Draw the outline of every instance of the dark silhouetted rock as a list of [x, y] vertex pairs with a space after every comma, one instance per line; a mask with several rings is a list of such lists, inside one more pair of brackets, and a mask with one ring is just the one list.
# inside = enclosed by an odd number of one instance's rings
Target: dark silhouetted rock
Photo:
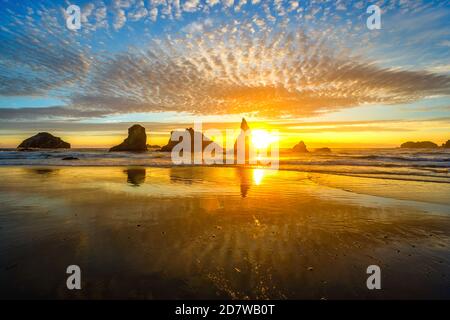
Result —
[[237, 138], [237, 139], [234, 145], [234, 152], [235, 156], [237, 156], [238, 150], [238, 142], [244, 135], [245, 143], [245, 161], [249, 160], [250, 154], [250, 139], [251, 131], [249, 126], [245, 118], [243, 118], [240, 126], [241, 132]]
[[75, 160], [79, 160], [79, 158], [70, 156], [69, 157], [65, 157], [61, 160], [70, 161]]
[[41, 132], [23, 141], [18, 147], [20, 149], [24, 149], [26, 150], [31, 148], [50, 149], [55, 149], [64, 148], [68, 149], [71, 147], [69, 143], [63, 141], [61, 138], [53, 136], [52, 134], [45, 132]]
[[310, 151], [308, 151], [306, 146], [304, 142], [302, 141], [299, 142], [299, 143], [295, 145], [292, 149], [292, 152], [301, 153], [307, 153]]
[[[195, 132], [193, 128], [189, 128], [185, 130], [188, 132], [190, 136], [190, 147], [191, 145], [190, 152], [194, 153], [194, 145], [195, 141], [202, 141], [202, 151], [204, 151], [206, 147], [207, 147], [214, 142], [205, 136], [203, 133], [199, 132]], [[183, 132], [177, 132], [177, 135], [179, 138], [179, 140], [174, 140], [175, 138], [174, 133], [176, 133], [176, 132], [172, 131], [171, 136], [169, 140], [167, 145], [163, 146], [160, 151], [165, 152], [172, 152], [173, 148], [177, 145], [183, 141], [183, 136], [179, 136]], [[216, 146], [216, 150], [221, 148], [218, 146]], [[183, 150], [185, 151], [189, 151], [189, 150]]]
[[411, 142], [402, 143], [401, 148], [437, 148], [438, 146], [438, 145], [434, 143], [429, 141], [413, 142], [409, 141]]
[[147, 151], [147, 143], [146, 145], [147, 138], [145, 128], [137, 124], [128, 129], [128, 137], [124, 141], [124, 142], [119, 145], [114, 147], [109, 150], [110, 152], [125, 151], [132, 151], [136, 152]]
[[250, 130], [250, 128], [246, 120], [245, 119], [244, 117], [241, 122], [240, 129], [241, 127], [241, 130], [245, 131]]
[[450, 148], [450, 140], [449, 140], [441, 146], [444, 148]]
[[318, 148], [313, 151], [316, 153], [330, 153], [332, 152], [330, 148], [326, 147], [322, 148]]

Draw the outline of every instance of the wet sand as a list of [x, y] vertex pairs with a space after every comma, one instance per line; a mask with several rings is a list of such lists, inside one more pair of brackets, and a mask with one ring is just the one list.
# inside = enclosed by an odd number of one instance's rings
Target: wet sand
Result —
[[[199, 298], [214, 299], [450, 299], [450, 185], [441, 183], [403, 181], [260, 169], [193, 167], [159, 168], [91, 167], [1, 167], [0, 175], [0, 298], [56, 298], [195, 299]], [[80, 265], [82, 272], [82, 291], [66, 290], [66, 267], [72, 264]], [[369, 291], [366, 286], [366, 268], [374, 263], [382, 269], [382, 290]]]

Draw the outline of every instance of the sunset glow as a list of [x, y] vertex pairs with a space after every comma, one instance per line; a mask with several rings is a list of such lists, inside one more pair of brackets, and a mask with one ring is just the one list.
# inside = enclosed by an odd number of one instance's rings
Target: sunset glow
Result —
[[[109, 300], [115, 307], [128, 300], [156, 300], [151, 304], [142, 303], [124, 306], [126, 315], [143, 305], [145, 315], [162, 319], [232, 319], [246, 316], [256, 320], [308, 315], [296, 301], [349, 300], [450, 300], [450, 0], [0, 0], [0, 300]], [[321, 310], [338, 304], [314, 304], [312, 315]]]
[[270, 145], [272, 143], [276, 141], [278, 141], [278, 137], [274, 135], [269, 133], [265, 130], [252, 130], [251, 135], [251, 140], [253, 144], [256, 149], [267, 149]]
[[[450, 109], [449, 40], [447, 35], [439, 31], [448, 29], [449, 8], [441, 1], [387, 1], [383, 6], [382, 30], [369, 30], [366, 26], [367, 14], [363, 2], [344, 2], [234, 1], [186, 1], [182, 3], [169, 1], [109, 1], [97, 3], [83, 0], [80, 4], [83, 17], [80, 31], [67, 30], [63, 2], [49, 2], [44, 5], [8, 2], [3, 3], [0, 61], [0, 77], [4, 79], [0, 95], [0, 147], [16, 147], [25, 136], [42, 131], [52, 131], [72, 142], [74, 147], [109, 147], [122, 139], [124, 130], [134, 123], [141, 123], [148, 129], [150, 144], [164, 144], [173, 129], [191, 127], [193, 122], [200, 121], [215, 129], [235, 129], [242, 117], [264, 124], [263, 128], [276, 128], [280, 133], [279, 143], [281, 147], [290, 147], [301, 139], [314, 146], [351, 147], [394, 147], [406, 140], [432, 140], [441, 145], [448, 139]], [[260, 147], [267, 147], [264, 137], [255, 137], [254, 142]], [[413, 21], [426, 21], [420, 25]]]

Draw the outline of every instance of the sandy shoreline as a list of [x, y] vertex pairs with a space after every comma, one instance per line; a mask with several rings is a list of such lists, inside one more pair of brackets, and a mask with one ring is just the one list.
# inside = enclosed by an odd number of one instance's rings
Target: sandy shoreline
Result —
[[[145, 298], [154, 299], [199, 298], [312, 299], [450, 298], [450, 207], [447, 184], [338, 176], [326, 174], [258, 169], [199, 167], [156, 168], [96, 167], [0, 167], [0, 219], [1, 223], [0, 266], [0, 298]], [[83, 291], [73, 293], [65, 288], [65, 267], [77, 263], [83, 271]], [[369, 291], [366, 287], [366, 267], [373, 263], [382, 268], [382, 291]]]

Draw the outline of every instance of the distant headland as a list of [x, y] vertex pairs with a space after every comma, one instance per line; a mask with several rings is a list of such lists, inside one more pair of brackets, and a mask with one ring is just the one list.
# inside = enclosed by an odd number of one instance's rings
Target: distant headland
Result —
[[[436, 143], [429, 141], [422, 141], [414, 142], [410, 141], [402, 144], [401, 144], [400, 148], [425, 149], [432, 149], [439, 148], [439, 147]], [[442, 144], [441, 148], [450, 148], [450, 141], [449, 139], [446, 143]]]

